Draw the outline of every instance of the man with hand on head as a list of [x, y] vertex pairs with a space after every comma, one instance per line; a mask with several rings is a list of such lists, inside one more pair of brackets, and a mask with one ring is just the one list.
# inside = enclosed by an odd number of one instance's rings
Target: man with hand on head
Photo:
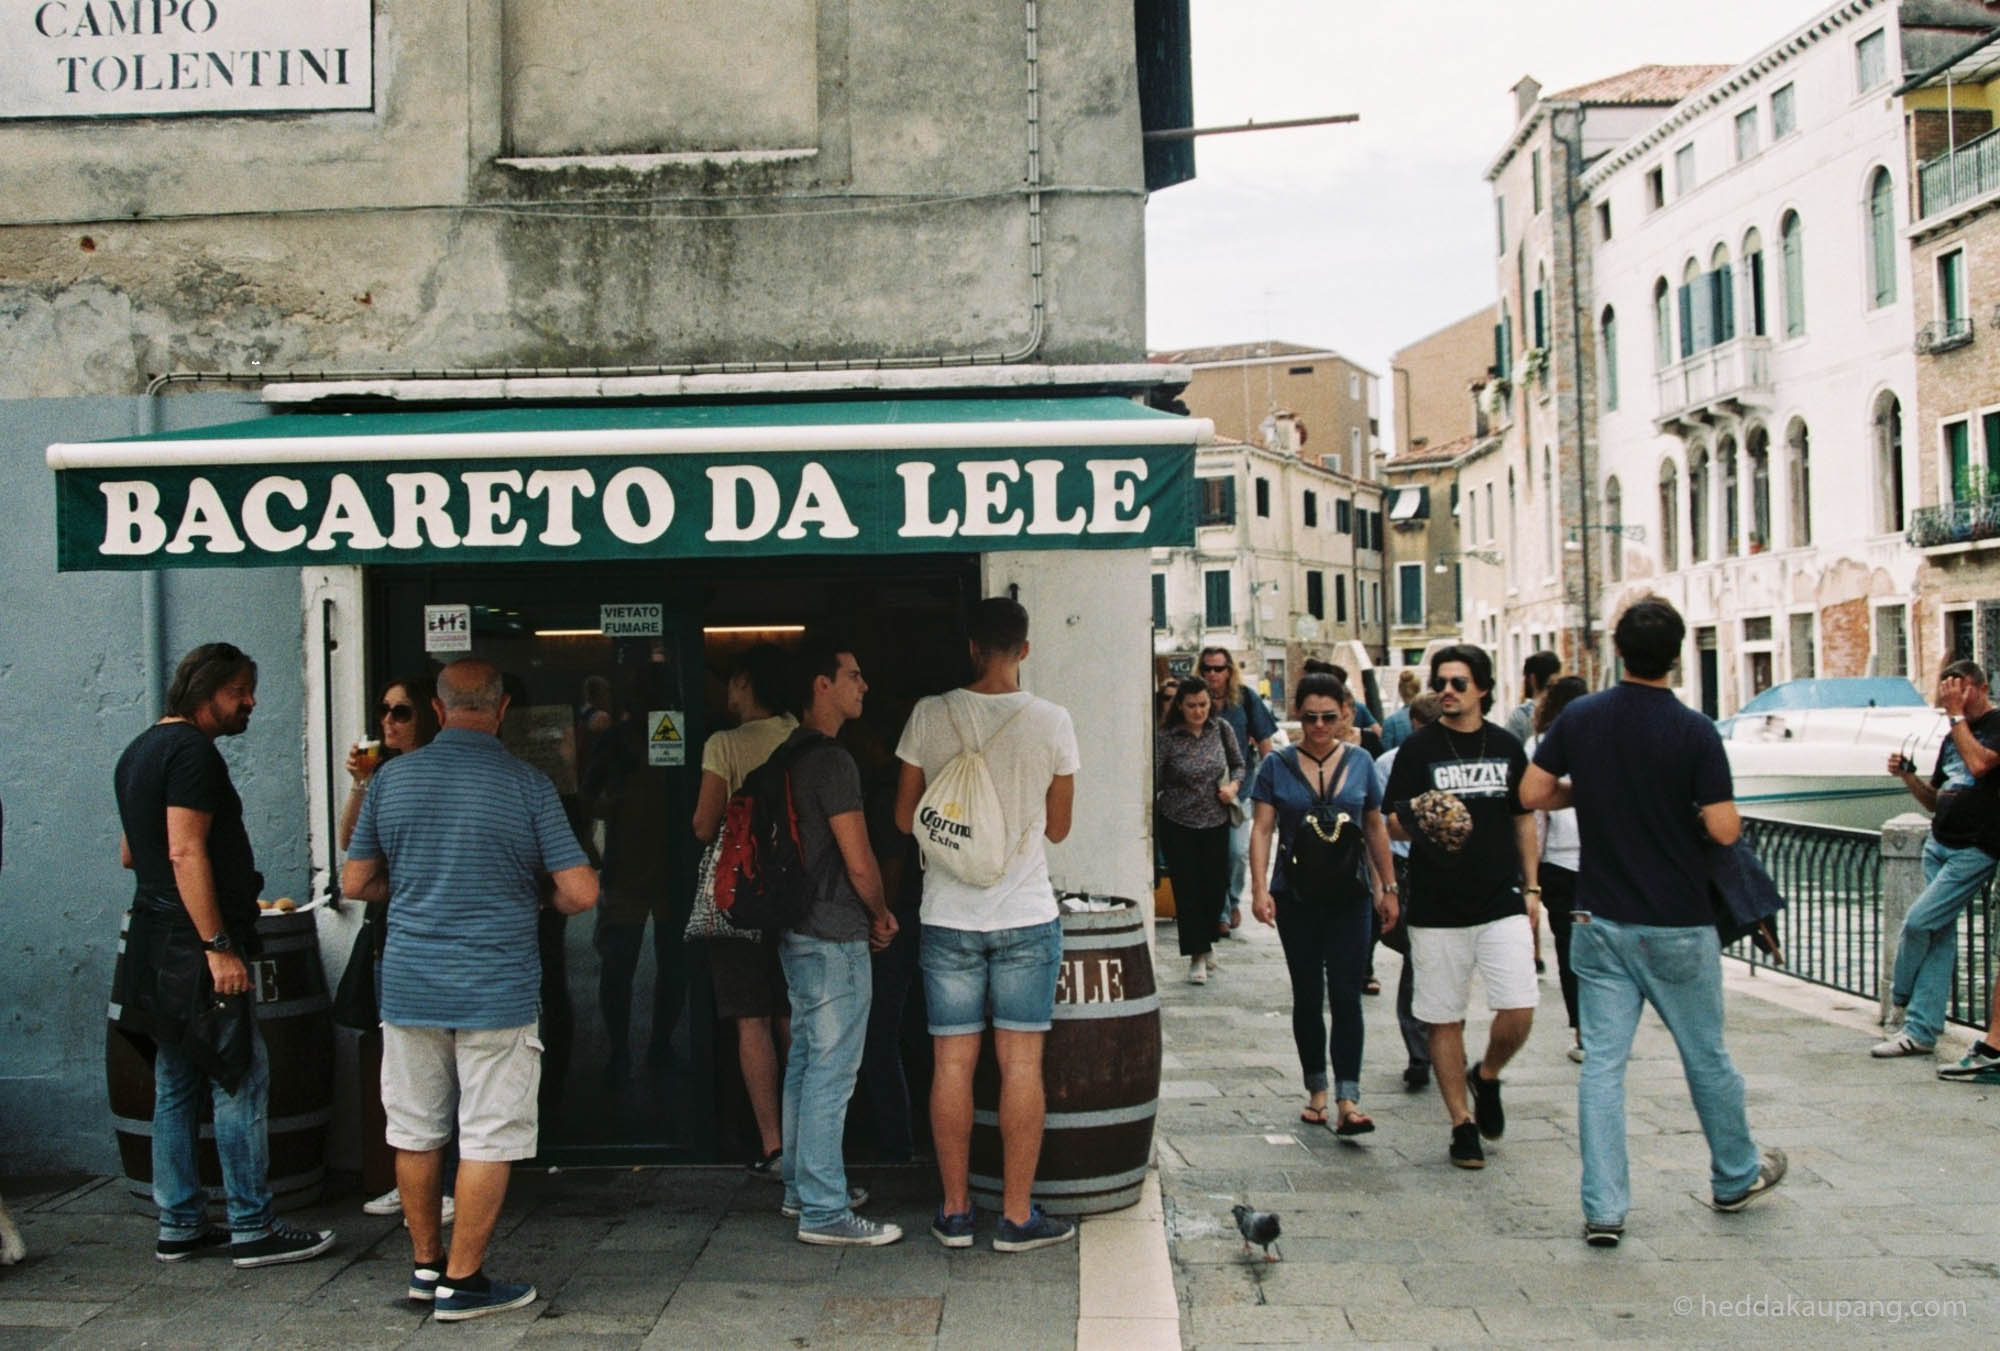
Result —
[[[360, 811], [342, 877], [344, 895], [388, 907], [388, 936], [381, 966], [379, 999], [383, 1025], [382, 1095], [414, 1261], [408, 1297], [432, 1304], [438, 1321], [459, 1321], [526, 1306], [538, 1296], [533, 1284], [489, 1279], [482, 1267], [515, 1162], [537, 1153], [542, 1044], [537, 1033], [541, 967], [538, 935], [541, 878], [552, 876], [554, 909], [568, 916], [594, 907], [599, 883], [547, 776], [509, 753], [497, 736], [509, 704], [500, 672], [488, 661], [465, 657], [438, 673], [434, 706], [442, 729], [423, 754], [398, 757], [378, 770]], [[459, 1143], [455, 1225], [448, 1258], [441, 1238], [442, 1167], [455, 1127]]]

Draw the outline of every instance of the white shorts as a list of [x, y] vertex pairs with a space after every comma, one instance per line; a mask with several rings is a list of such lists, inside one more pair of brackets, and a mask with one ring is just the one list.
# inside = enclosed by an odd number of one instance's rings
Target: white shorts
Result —
[[535, 1024], [503, 1029], [456, 1029], [383, 1024], [381, 1093], [386, 1115], [386, 1143], [400, 1151], [427, 1152], [443, 1148], [457, 1131], [460, 1158], [476, 1162], [509, 1162], [532, 1157], [538, 1149], [538, 1100], [542, 1047]]
[[1410, 927], [1410, 956], [1414, 966], [1412, 1013], [1417, 1020], [1431, 1024], [1464, 1022], [1468, 1005], [1472, 972], [1476, 966], [1485, 989], [1487, 1008], [1494, 1011], [1535, 1007], [1539, 1001], [1539, 987], [1534, 966], [1532, 930], [1524, 913], [1469, 927]]

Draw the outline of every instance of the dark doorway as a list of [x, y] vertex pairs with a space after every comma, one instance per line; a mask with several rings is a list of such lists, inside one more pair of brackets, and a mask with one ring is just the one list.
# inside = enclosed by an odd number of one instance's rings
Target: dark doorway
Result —
[[1704, 715], [1712, 719], [1719, 717], [1719, 668], [1715, 629], [1711, 627], [1696, 629], [1700, 706]]

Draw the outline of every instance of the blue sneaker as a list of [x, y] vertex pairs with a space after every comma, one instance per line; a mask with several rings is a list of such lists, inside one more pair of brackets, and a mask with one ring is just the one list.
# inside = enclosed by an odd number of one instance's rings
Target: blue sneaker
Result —
[[[802, 1208], [800, 1198], [795, 1195], [789, 1195], [782, 1199], [779, 1212], [784, 1218], [795, 1219], [801, 1218]], [[865, 1188], [858, 1186], [851, 1186], [848, 1195], [848, 1209], [859, 1210], [869, 1201], [869, 1193]]]
[[2000, 1056], [1984, 1055], [1976, 1049], [1956, 1063], [1939, 1067], [1936, 1071], [1937, 1078], [1944, 1081], [1980, 1084], [2000, 1084]]
[[538, 1295], [536, 1287], [530, 1283], [489, 1281], [485, 1290], [458, 1289], [441, 1281], [435, 1289], [434, 1316], [437, 1321], [462, 1321], [523, 1307], [534, 1302]]
[[1026, 1224], [1017, 1225], [1002, 1216], [993, 1243], [994, 1250], [1000, 1252], [1022, 1252], [1071, 1241], [1076, 1237], [1077, 1229], [1075, 1222], [1047, 1215], [1039, 1205], [1033, 1205]]
[[958, 1214], [948, 1214], [940, 1207], [936, 1212], [930, 1231], [941, 1245], [947, 1248], [959, 1249], [971, 1247], [975, 1241], [976, 1219], [976, 1206]]
[[413, 1267], [407, 1293], [408, 1300], [419, 1302], [434, 1302], [442, 1272], [439, 1268], [420, 1266]]

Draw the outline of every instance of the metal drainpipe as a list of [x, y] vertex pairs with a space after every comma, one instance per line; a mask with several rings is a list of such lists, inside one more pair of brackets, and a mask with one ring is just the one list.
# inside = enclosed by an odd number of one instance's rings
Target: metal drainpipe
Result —
[[[1584, 401], [1581, 300], [1575, 218], [1577, 205], [1576, 186], [1581, 168], [1580, 140], [1582, 109], [1573, 105], [1570, 112], [1570, 136], [1557, 135], [1565, 147], [1565, 212], [1569, 251], [1568, 264], [1572, 338], [1574, 423], [1576, 430], [1579, 493], [1578, 518], [1582, 626], [1579, 655], [1586, 683], [1595, 685], [1597, 651], [1593, 636], [1594, 620], [1591, 571], [1590, 512], [1591, 478], [1589, 473]], [[1618, 537], [1614, 536], [1614, 548], [1623, 548]], [[1558, 124], [1551, 118], [1552, 130]]]
[[147, 388], [149, 397], [176, 383], [298, 383], [397, 378], [436, 380], [629, 377], [659, 375], [747, 374], [876, 369], [920, 369], [1015, 364], [1032, 358], [1042, 347], [1046, 325], [1043, 232], [1043, 185], [1040, 144], [1039, 27], [1037, 0], [1024, 0], [1024, 26], [1026, 159], [1024, 189], [1026, 199], [1030, 298], [1027, 335], [1019, 346], [997, 352], [946, 354], [912, 357], [882, 356], [834, 360], [679, 363], [622, 366], [457, 368], [402, 372], [363, 369], [269, 372], [215, 372], [177, 371], [155, 376]]
[[[157, 721], [164, 713], [166, 615], [163, 571], [156, 568], [141, 573], [139, 595], [141, 684], [148, 721]], [[156, 382], [148, 387], [141, 411], [142, 435], [152, 435], [158, 431], [160, 422], [159, 389]]]

